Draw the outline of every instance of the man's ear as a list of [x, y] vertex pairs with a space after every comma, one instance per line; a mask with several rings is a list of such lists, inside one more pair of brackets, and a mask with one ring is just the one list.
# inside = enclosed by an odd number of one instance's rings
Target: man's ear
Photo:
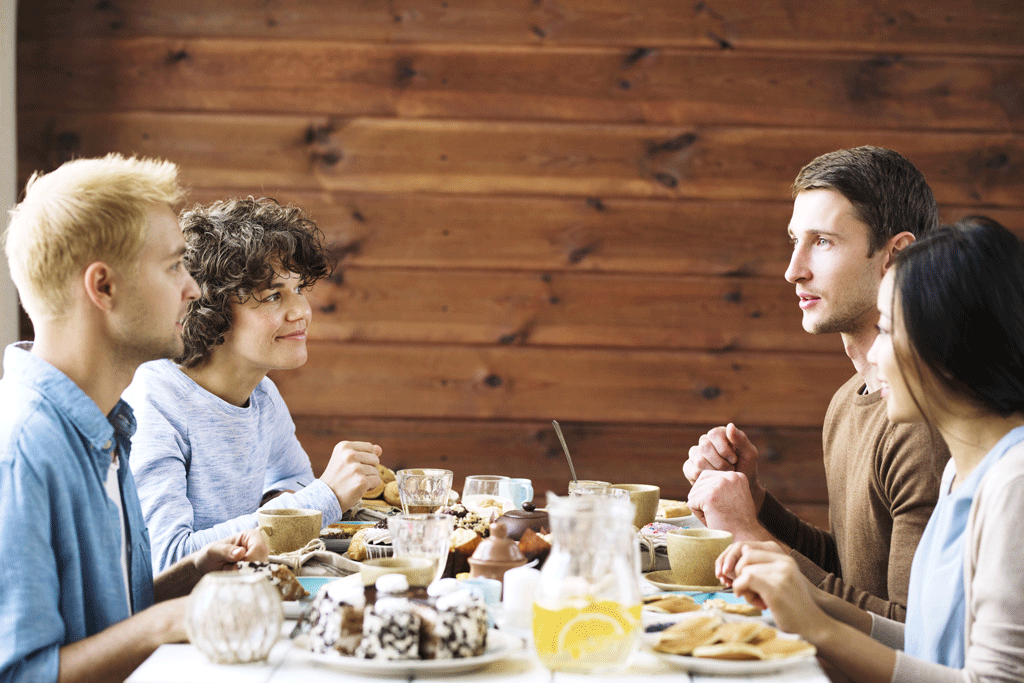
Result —
[[93, 304], [104, 311], [111, 311], [114, 307], [114, 297], [117, 292], [116, 273], [112, 267], [101, 261], [96, 261], [88, 265], [83, 272], [83, 284], [86, 295]]
[[908, 246], [917, 239], [915, 235], [908, 231], [904, 231], [892, 237], [888, 242], [883, 267], [883, 273], [891, 266], [894, 255]]

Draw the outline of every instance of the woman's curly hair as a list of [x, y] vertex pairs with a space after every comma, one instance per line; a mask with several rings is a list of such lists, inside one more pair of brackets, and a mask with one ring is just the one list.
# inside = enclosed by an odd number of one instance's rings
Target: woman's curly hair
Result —
[[332, 269], [323, 245], [323, 234], [302, 209], [292, 205], [283, 206], [271, 198], [250, 198], [222, 200], [184, 210], [179, 218], [187, 246], [183, 261], [200, 288], [200, 297], [189, 303], [183, 325], [184, 353], [175, 361], [187, 368], [195, 367], [208, 360], [212, 349], [222, 343], [232, 324], [232, 305], [243, 303], [267, 286], [278, 271], [297, 273], [304, 288], [330, 274]]

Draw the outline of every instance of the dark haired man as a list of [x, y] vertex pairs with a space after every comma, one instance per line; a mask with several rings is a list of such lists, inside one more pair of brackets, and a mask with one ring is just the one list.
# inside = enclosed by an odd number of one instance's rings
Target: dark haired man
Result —
[[938, 207], [922, 173], [895, 151], [874, 147], [859, 147], [821, 155], [802, 169], [793, 185], [794, 208], [788, 231], [794, 249], [785, 279], [795, 284], [805, 330], [813, 334], [839, 333], [857, 373], [835, 393], [827, 412], [823, 432], [824, 459], [829, 493], [830, 533], [806, 523], [785, 508], [759, 484], [757, 476], [757, 451], [743, 432], [731, 424], [710, 430], [691, 450], [683, 471], [692, 484], [689, 504], [710, 527], [730, 530], [737, 541], [772, 541], [790, 549], [803, 573], [817, 586], [872, 612], [901, 621], [905, 618], [908, 579], [914, 551], [938, 497], [939, 478], [948, 456], [942, 440], [923, 425], [889, 423], [875, 370], [865, 359], [877, 333], [877, 291], [895, 253], [939, 225]]
[[[152, 542], [154, 569], [163, 569], [212, 539], [256, 526], [257, 510], [265, 508], [304, 508], [321, 510], [323, 526], [336, 522], [368, 490], [381, 484], [377, 468], [381, 447], [361, 441], [337, 443], [322, 475], [314, 478], [309, 458], [296, 437], [291, 414], [267, 372], [300, 367], [307, 360], [306, 337], [312, 313], [305, 291], [329, 272], [319, 229], [300, 208], [251, 197], [214, 202], [185, 211], [180, 218], [186, 242], [185, 264], [200, 288], [198, 300], [191, 302], [183, 319], [184, 350], [175, 361], [163, 360], [142, 365], [124, 396], [139, 418], [134, 436], [132, 468]], [[284, 490], [283, 494], [266, 501], [267, 492]]]

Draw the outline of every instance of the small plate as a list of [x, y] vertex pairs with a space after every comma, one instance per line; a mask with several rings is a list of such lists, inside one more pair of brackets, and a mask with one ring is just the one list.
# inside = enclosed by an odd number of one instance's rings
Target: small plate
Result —
[[709, 675], [754, 675], [780, 672], [799, 667], [815, 660], [815, 655], [811, 654], [785, 658], [762, 660], [726, 660], [667, 654], [650, 649], [650, 651], [663, 661], [674, 667], [690, 673]]
[[665, 518], [656, 518], [654, 522], [671, 524], [672, 525], [683, 528], [705, 528], [705, 525], [701, 523], [697, 517], [691, 514], [691, 515], [681, 517]]
[[648, 581], [657, 587], [667, 591], [677, 591], [707, 593], [714, 592], [722, 592], [730, 589], [722, 584], [711, 586], [704, 586], [682, 585], [674, 583], [671, 576], [671, 571], [666, 570], [652, 572], [641, 575]]
[[487, 647], [485, 653], [479, 656], [444, 660], [400, 660], [364, 659], [332, 653], [324, 654], [314, 653], [305, 647], [304, 635], [293, 640], [293, 648], [307, 660], [324, 664], [345, 672], [357, 674], [382, 676], [392, 678], [408, 678], [423, 675], [445, 675], [473, 671], [493, 662], [510, 656], [524, 648], [524, 642], [521, 638], [492, 629], [487, 632]]

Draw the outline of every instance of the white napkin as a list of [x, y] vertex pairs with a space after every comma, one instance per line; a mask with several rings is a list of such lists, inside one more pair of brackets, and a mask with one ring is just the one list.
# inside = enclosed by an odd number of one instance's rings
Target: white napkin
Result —
[[269, 561], [287, 566], [297, 576], [346, 576], [359, 572], [359, 563], [350, 560], [337, 553], [327, 551], [323, 542], [320, 538], [311, 540], [306, 546], [297, 550], [282, 554], [270, 556]]

